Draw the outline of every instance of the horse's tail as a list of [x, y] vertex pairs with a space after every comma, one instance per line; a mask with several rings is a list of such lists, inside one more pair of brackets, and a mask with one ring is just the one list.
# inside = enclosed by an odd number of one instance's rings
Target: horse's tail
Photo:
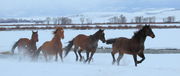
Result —
[[108, 39], [110, 40], [106, 40], [106, 44], [112, 44], [117, 40], [115, 39]]
[[63, 57], [66, 57], [71, 49], [73, 45], [74, 39], [68, 42], [69, 43], [65, 48], [65, 56]]
[[42, 45], [41, 48], [40, 46], [34, 54], [34, 57], [37, 58], [39, 56], [41, 49], [42, 51]]
[[19, 40], [16, 42], [15, 42], [11, 50], [12, 54], [14, 54], [14, 51], [17, 46], [18, 46]]

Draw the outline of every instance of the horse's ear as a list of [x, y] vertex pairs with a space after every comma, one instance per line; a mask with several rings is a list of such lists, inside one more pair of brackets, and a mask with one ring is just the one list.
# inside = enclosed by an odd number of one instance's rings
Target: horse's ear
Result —
[[145, 26], [142, 27], [144, 28], [148, 26], [146, 23]]
[[146, 25], [142, 27], [142, 29], [147, 28], [150, 26], [146, 24], [144, 24]]
[[145, 27], [150, 28], [150, 24]]
[[53, 33], [54, 34], [56, 34], [58, 30], [57, 28]]
[[103, 32], [105, 30], [100, 29], [98, 30]]
[[104, 30], [101, 31], [104, 32]]

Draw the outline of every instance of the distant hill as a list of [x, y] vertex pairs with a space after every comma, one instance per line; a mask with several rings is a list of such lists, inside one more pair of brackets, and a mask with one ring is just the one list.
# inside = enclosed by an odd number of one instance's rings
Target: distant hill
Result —
[[156, 17], [156, 21], [158, 21], [162, 22], [163, 18], [170, 16], [175, 16], [176, 20], [176, 21], [180, 21], [180, 14], [179, 16], [180, 11], [179, 9], [171, 8], [158, 9], [154, 9], [150, 8], [152, 9], [145, 9], [140, 11], [132, 12], [88, 12], [75, 15], [71, 15], [67, 17], [71, 17], [76, 23], [80, 23], [80, 18], [84, 18], [92, 20], [92, 22], [108, 22], [108, 19], [114, 17], [114, 16], [118, 16], [123, 15], [127, 17], [127, 21], [129, 22], [133, 19], [135, 18], [133, 17], [140, 16], [147, 17], [151, 17], [155, 16]]

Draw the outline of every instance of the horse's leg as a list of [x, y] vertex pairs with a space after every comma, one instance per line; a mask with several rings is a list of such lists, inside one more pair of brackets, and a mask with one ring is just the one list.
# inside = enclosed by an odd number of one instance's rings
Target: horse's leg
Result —
[[139, 53], [138, 56], [142, 58], [140, 61], [137, 61], [138, 65], [140, 63], [143, 63], [141, 62], [145, 60], [145, 58], [144, 53]]
[[55, 60], [57, 63], [58, 59], [58, 52], [57, 50], [56, 54], [55, 58], [56, 56]]
[[90, 58], [89, 58], [88, 62], [89, 64], [91, 60], [95, 52], [96, 51], [92, 51], [91, 54]]
[[49, 55], [48, 57], [47, 55], [48, 59], [48, 60], [52, 60], [54, 57]]
[[47, 55], [47, 53], [42, 51], [43, 54], [47, 63], [48, 60]]
[[134, 61], [136, 68], [137, 66], [137, 54], [133, 54]]
[[78, 47], [76, 46], [75, 45], [74, 52], [76, 56], [76, 61], [78, 61], [78, 56], [77, 51]]
[[89, 59], [89, 51], [86, 52], [87, 59], [85, 60], [85, 64]]
[[117, 65], [119, 65], [120, 61], [122, 58], [124, 54], [120, 53], [119, 54], [119, 55], [117, 59]]
[[19, 57], [19, 61], [23, 61], [22, 60], [23, 51], [21, 47], [18, 47], [18, 52], [19, 56], [17, 57]]
[[63, 51], [64, 50], [60, 49], [59, 54], [62, 62], [63, 62], [63, 58], [62, 53], [63, 55]]
[[82, 61], [82, 57], [81, 53], [83, 50], [81, 48], [78, 52], [78, 53], [80, 57], [80, 61]]
[[112, 51], [111, 54], [113, 59], [112, 64], [114, 64], [116, 60], [115, 61], [115, 56], [114, 56], [116, 52], [114, 51]]

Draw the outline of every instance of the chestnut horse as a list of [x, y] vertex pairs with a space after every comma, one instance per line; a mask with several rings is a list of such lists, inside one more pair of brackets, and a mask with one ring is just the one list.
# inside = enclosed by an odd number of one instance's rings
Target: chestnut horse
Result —
[[[100, 28], [100, 30], [95, 33], [95, 34], [88, 36], [81, 34], [75, 37], [73, 40], [69, 41], [69, 43], [67, 47], [65, 47], [65, 52], [66, 50], [65, 56], [67, 56], [67, 55], [71, 49], [74, 44], [74, 50], [73, 50], [76, 56], [76, 61], [78, 61], [78, 55], [79, 53], [80, 59], [80, 61], [82, 61], [82, 57], [81, 52], [84, 50], [86, 50], [87, 58], [85, 61], [86, 62], [88, 61], [89, 64], [93, 56], [96, 51], [96, 49], [98, 45], [98, 41], [100, 40], [104, 43], [105, 43], [104, 30], [101, 30]], [[89, 53], [91, 53], [90, 58], [89, 57]], [[78, 54], [77, 55], [77, 51], [78, 49]]]
[[33, 32], [32, 30], [32, 35], [31, 39], [26, 38], [22, 38], [20, 39], [16, 42], [15, 43], [13, 46], [11, 50], [12, 54], [14, 54], [14, 51], [17, 46], [18, 48], [18, 52], [24, 54], [24, 55], [27, 54], [31, 56], [34, 54], [37, 49], [36, 42], [38, 42], [38, 32]]
[[56, 59], [55, 57], [55, 61], [59, 60], [58, 59], [58, 53], [61, 59], [62, 62], [63, 60], [62, 55], [63, 49], [62, 48], [62, 44], [60, 39], [64, 39], [64, 32], [63, 28], [60, 27], [58, 28], [53, 32], [54, 36], [51, 41], [46, 41], [41, 47], [40, 45], [40, 49], [39, 47], [37, 51], [35, 54], [36, 57], [38, 57], [40, 53], [41, 50], [47, 62], [49, 57], [50, 59], [50, 55], [51, 56], [55, 55]]
[[[131, 37], [133, 38], [130, 39], [123, 37], [112, 39], [107, 40], [106, 43], [107, 44], [112, 44], [112, 50], [111, 55], [112, 53], [113, 63], [112, 61], [113, 65], [116, 61], [115, 58], [114, 54], [115, 56], [115, 53], [119, 53], [119, 55], [117, 59], [117, 63], [119, 66], [119, 62], [123, 56], [124, 53], [133, 55], [134, 60], [135, 64], [136, 67], [137, 65], [137, 64], [141, 63], [144, 59], [145, 61], [144, 50], [144, 43], [146, 39], [147, 36], [149, 36], [153, 38], [155, 37], [155, 36], [150, 26], [145, 25], [143, 28], [133, 34], [135, 35]], [[140, 61], [137, 61], [137, 55], [142, 58]]]

